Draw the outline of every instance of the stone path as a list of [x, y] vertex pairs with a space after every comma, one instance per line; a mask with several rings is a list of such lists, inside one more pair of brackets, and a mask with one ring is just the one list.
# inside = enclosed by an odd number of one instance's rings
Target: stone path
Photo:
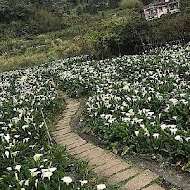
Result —
[[106, 178], [108, 183], [114, 185], [118, 184], [122, 184], [121, 190], [165, 190], [154, 181], [159, 177], [159, 176], [147, 169], [143, 169], [136, 166], [132, 166], [119, 158], [114, 154], [108, 151], [94, 145], [84, 140], [76, 134], [72, 132], [70, 124], [72, 118], [75, 114], [79, 108], [80, 102], [76, 99], [67, 98], [61, 91], [60, 94], [65, 100], [67, 104], [66, 108], [63, 113], [62, 118], [57, 124], [56, 130], [52, 133], [54, 138], [57, 143], [61, 145], [66, 146], [69, 153], [73, 155], [79, 159], [85, 159], [89, 161], [89, 165], [92, 167], [94, 172], [99, 176]]

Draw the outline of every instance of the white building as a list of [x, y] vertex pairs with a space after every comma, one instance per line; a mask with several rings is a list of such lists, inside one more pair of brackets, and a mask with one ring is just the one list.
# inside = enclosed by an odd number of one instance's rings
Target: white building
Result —
[[180, 9], [179, 0], [157, 0], [159, 1], [154, 1], [154, 2], [148, 5], [143, 8], [146, 21], [147, 20], [151, 20], [155, 19], [160, 18], [168, 14], [171, 14], [180, 12]]

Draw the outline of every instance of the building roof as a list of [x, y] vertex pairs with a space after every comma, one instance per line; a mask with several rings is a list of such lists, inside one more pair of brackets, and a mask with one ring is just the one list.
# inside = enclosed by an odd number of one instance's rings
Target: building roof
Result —
[[155, 6], [160, 6], [158, 5], [162, 6], [167, 4], [171, 2], [172, 1], [174, 0], [154, 0], [153, 2], [147, 5], [143, 6], [143, 9], [147, 9]]

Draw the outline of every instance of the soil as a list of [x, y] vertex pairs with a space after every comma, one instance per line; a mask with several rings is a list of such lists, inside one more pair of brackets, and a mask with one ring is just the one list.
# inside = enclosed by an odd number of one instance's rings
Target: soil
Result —
[[[157, 174], [161, 177], [163, 178], [162, 183], [166, 185], [166, 190], [168, 186], [176, 185], [174, 186], [181, 187], [178, 189], [189, 190], [190, 190], [190, 173], [179, 170], [176, 169], [176, 167], [168, 166], [164, 166], [163, 163], [157, 161], [150, 158], [146, 158], [141, 156], [142, 155], [134, 154], [127, 154], [121, 158], [125, 159], [128, 162], [133, 162], [138, 165], [145, 168], [149, 169]], [[79, 135], [82, 138], [88, 142], [91, 142], [100, 147], [105, 149], [106, 148], [97, 137], [89, 134], [83, 133], [81, 133], [81, 132], [83, 128], [79, 123], [80, 123], [80, 119], [82, 115], [86, 100], [85, 98], [80, 98], [80, 105], [79, 109], [76, 114], [72, 119], [71, 122], [71, 126]], [[173, 190], [176, 190], [176, 188], [173, 188]]]

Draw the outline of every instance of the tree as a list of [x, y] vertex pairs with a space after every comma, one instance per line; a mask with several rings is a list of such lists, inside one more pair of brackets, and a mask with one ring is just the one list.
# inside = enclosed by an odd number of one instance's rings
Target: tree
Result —
[[180, 3], [181, 9], [183, 12], [190, 13], [190, 1], [188, 0], [181, 0]]
[[154, 1], [152, 0], [141, 0], [144, 5], [146, 5]]
[[117, 0], [108, 0], [108, 7], [110, 8], [114, 8], [118, 7], [119, 3], [119, 1]]
[[121, 2], [119, 4], [121, 8], [130, 8], [128, 9], [134, 8], [138, 8], [142, 7], [142, 2], [139, 0], [121, 0]]
[[9, 23], [12, 21], [23, 20], [27, 20], [28, 18], [31, 14], [31, 5], [26, 3], [24, 0], [17, 0], [13, 1], [9, 0], [3, 0], [5, 1], [1, 1], [0, 6], [0, 22]]

